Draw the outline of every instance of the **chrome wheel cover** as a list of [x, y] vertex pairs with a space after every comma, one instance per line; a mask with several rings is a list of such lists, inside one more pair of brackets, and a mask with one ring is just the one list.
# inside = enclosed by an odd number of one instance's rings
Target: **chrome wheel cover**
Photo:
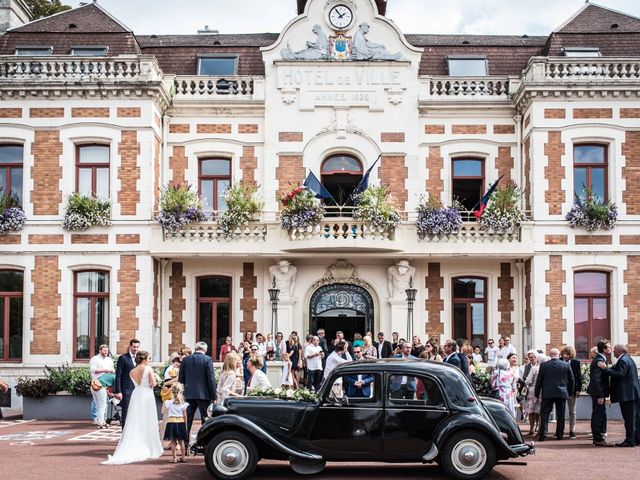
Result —
[[457, 443], [452, 450], [451, 455], [451, 460], [454, 467], [458, 472], [468, 475], [472, 475], [477, 473], [485, 467], [487, 460], [487, 453], [485, 448], [479, 441], [472, 439], [466, 439]]
[[233, 476], [241, 474], [248, 466], [249, 462], [249, 454], [247, 449], [240, 441], [231, 439], [220, 442], [215, 448], [213, 452], [212, 459], [214, 465], [217, 471], [226, 476]]

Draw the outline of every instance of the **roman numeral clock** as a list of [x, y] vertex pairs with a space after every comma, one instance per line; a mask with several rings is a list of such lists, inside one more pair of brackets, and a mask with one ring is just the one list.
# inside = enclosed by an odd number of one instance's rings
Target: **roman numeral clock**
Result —
[[342, 4], [336, 4], [328, 10], [327, 20], [330, 26], [336, 31], [336, 35], [330, 36], [329, 41], [330, 58], [342, 61], [350, 59], [352, 51], [352, 37], [346, 36], [344, 32], [354, 23], [354, 17], [352, 9], [346, 5]]

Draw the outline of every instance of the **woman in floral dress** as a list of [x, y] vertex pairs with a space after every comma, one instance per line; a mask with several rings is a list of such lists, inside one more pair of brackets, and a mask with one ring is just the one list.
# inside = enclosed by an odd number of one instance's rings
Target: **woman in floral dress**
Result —
[[498, 391], [498, 399], [504, 403], [509, 409], [514, 417], [516, 417], [516, 403], [515, 398], [517, 386], [516, 377], [510, 369], [509, 361], [505, 359], [500, 359], [497, 363], [497, 370], [492, 373], [491, 384], [493, 389]]
[[533, 435], [536, 433], [538, 428], [540, 415], [541, 399], [535, 396], [535, 386], [539, 369], [540, 363], [537, 352], [534, 350], [530, 350], [527, 354], [531, 367], [528, 375], [524, 382], [527, 389], [526, 401], [525, 406], [525, 410], [528, 415], [530, 427], [528, 434]]

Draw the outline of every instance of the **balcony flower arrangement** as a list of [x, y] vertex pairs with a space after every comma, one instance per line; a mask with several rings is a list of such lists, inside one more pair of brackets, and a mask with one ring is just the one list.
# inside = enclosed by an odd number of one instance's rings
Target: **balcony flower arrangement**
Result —
[[248, 390], [247, 395], [250, 397], [262, 397], [303, 402], [317, 403], [319, 401], [319, 397], [316, 393], [305, 388], [294, 389], [292, 388], [287, 389], [278, 387], [276, 388], [258, 387]]
[[610, 201], [604, 202], [593, 195], [589, 189], [585, 189], [584, 196], [575, 195], [575, 201], [574, 205], [565, 217], [572, 228], [584, 228], [591, 232], [600, 229], [608, 230], [613, 229], [616, 223], [618, 213], [617, 206]]
[[394, 230], [400, 221], [400, 216], [393, 203], [393, 198], [387, 186], [369, 186], [362, 192], [353, 196], [356, 207], [353, 218], [369, 223], [371, 227], [386, 231]]
[[196, 222], [204, 221], [206, 217], [202, 210], [201, 203], [196, 193], [192, 191], [190, 186], [169, 184], [161, 191], [160, 206], [160, 213], [156, 219], [162, 226], [165, 231], [174, 232], [178, 231], [181, 227]]
[[461, 228], [463, 223], [459, 205], [456, 201], [452, 206], [444, 207], [441, 202], [434, 197], [430, 197], [427, 201], [422, 201], [417, 208], [418, 217], [416, 223], [418, 237], [423, 238], [431, 236], [441, 236], [453, 234], [457, 234]]
[[290, 231], [298, 229], [311, 229], [319, 224], [323, 219], [325, 213], [324, 208], [315, 197], [313, 193], [304, 187], [297, 187], [279, 197], [282, 207], [280, 217], [282, 228]]
[[25, 224], [26, 216], [19, 203], [18, 197], [14, 195], [6, 196], [3, 193], [2, 189], [0, 187], [0, 235], [12, 232], [16, 232], [22, 230]]
[[498, 187], [491, 196], [487, 207], [483, 212], [479, 220], [482, 228], [487, 231], [491, 231], [495, 233], [507, 233], [512, 232], [521, 224], [525, 217], [519, 205], [522, 193], [515, 182], [510, 181], [503, 187]]
[[86, 196], [79, 193], [73, 193], [68, 197], [67, 206], [62, 225], [65, 230], [70, 231], [83, 231], [88, 229], [93, 226], [102, 226], [107, 227], [111, 225], [111, 206], [110, 201], [91, 196]]
[[239, 227], [246, 225], [250, 222], [257, 219], [262, 211], [263, 207], [263, 203], [257, 196], [258, 186], [251, 184], [247, 184], [239, 182], [232, 185], [225, 193], [223, 197], [227, 207], [218, 217], [218, 222], [225, 234], [229, 234]]

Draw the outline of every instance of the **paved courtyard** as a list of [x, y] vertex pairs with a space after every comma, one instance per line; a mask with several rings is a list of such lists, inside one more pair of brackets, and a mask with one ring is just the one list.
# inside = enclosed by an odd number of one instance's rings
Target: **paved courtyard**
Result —
[[[189, 458], [186, 464], [170, 464], [170, 451], [159, 460], [124, 466], [103, 466], [99, 464], [115, 449], [119, 436], [119, 427], [99, 431], [85, 422], [44, 422], [6, 419], [0, 422], [0, 478], [66, 480], [92, 477], [161, 480], [189, 478], [193, 480], [210, 479], [201, 456]], [[538, 444], [537, 454], [518, 462], [526, 465], [498, 465], [488, 478], [518, 480], [593, 477], [598, 471], [607, 476], [615, 476], [616, 480], [637, 480], [640, 467], [640, 449], [596, 448], [590, 443], [588, 422], [579, 422], [578, 439], [559, 442], [552, 440]], [[437, 466], [409, 465], [391, 465], [375, 463], [345, 465], [329, 464], [326, 471], [312, 478], [323, 479], [395, 479], [418, 478], [440, 479], [445, 478]], [[285, 462], [261, 462], [253, 478], [267, 480], [287, 478], [302, 478], [292, 472]], [[623, 436], [622, 422], [609, 422], [610, 441], [621, 441]]]

